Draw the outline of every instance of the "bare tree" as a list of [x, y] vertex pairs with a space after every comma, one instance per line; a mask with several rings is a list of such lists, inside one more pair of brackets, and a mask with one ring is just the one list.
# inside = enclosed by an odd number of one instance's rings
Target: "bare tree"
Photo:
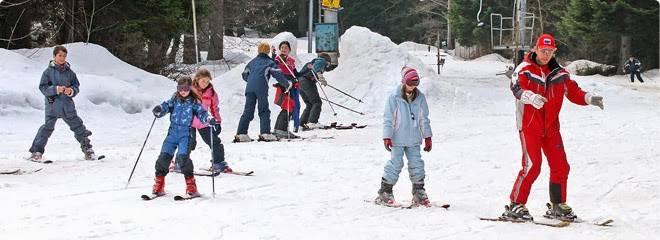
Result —
[[89, 22], [88, 19], [87, 12], [84, 7], [84, 4], [82, 10], [84, 22], [86, 33], [86, 43], [89, 43], [91, 34], [94, 32], [105, 29], [110, 28], [117, 24], [117, 22], [111, 25], [112, 26], [100, 27], [94, 28], [94, 18], [97, 12], [99, 12], [103, 10], [115, 2], [117, 0], [113, 0], [98, 9], [96, 9], [96, 0], [92, 0], [92, 5], [91, 12], [89, 16]]

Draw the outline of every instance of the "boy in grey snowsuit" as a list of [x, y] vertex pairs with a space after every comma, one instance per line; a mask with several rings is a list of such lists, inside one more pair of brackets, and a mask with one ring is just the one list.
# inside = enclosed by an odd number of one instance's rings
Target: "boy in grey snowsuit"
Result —
[[76, 139], [80, 144], [86, 160], [97, 160], [88, 137], [93, 133], [85, 127], [82, 120], [77, 114], [73, 99], [79, 92], [79, 82], [75, 73], [71, 70], [70, 65], [66, 60], [67, 54], [67, 48], [58, 45], [54, 47], [53, 54], [54, 58], [50, 61], [49, 65], [43, 73], [39, 85], [39, 89], [45, 97], [45, 122], [39, 129], [29, 150], [31, 153], [29, 160], [40, 162], [48, 140], [54, 130], [55, 122], [61, 118], [67, 123], [73, 132]]

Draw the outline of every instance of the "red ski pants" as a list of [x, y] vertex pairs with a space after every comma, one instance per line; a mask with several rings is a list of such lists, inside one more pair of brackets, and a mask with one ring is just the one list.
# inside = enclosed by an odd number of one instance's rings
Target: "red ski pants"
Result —
[[566, 194], [567, 180], [570, 168], [566, 156], [561, 135], [559, 131], [543, 136], [525, 133], [521, 131], [519, 132], [523, 151], [522, 162], [522, 168], [519, 172], [510, 195], [511, 202], [523, 204], [527, 202], [528, 197], [532, 185], [540, 173], [542, 160], [542, 151], [546, 156], [550, 170], [550, 200], [554, 203], [561, 203], [566, 202]]

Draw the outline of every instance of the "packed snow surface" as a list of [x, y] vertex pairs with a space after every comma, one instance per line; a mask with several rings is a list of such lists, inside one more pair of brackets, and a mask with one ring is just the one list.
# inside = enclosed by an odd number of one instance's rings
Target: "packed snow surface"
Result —
[[[565, 147], [571, 168], [568, 185], [568, 202], [579, 216], [588, 221], [613, 217], [613, 227], [598, 227], [583, 223], [560, 229], [534, 225], [479, 221], [477, 217], [496, 217], [501, 214], [521, 163], [521, 149], [515, 122], [514, 98], [509, 89], [509, 80], [500, 74], [508, 64], [495, 56], [466, 62], [448, 56], [440, 74], [435, 73], [435, 52], [413, 51], [365, 28], [352, 27], [341, 37], [339, 67], [325, 75], [330, 84], [364, 101], [360, 103], [329, 88], [324, 88], [330, 100], [365, 113], [363, 117], [335, 106], [336, 116], [325, 102], [321, 122], [359, 123], [368, 124], [367, 128], [356, 130], [321, 130], [298, 133], [303, 136], [331, 136], [335, 139], [313, 139], [300, 142], [248, 143], [231, 143], [243, 108], [245, 83], [240, 77], [244, 63], [227, 72], [216, 72], [213, 83], [221, 98], [222, 133], [227, 163], [237, 171], [255, 170], [255, 175], [250, 177], [223, 175], [215, 178], [215, 192], [213, 196], [211, 178], [197, 177], [198, 188], [203, 198], [176, 203], [172, 197], [185, 191], [183, 175], [172, 173], [166, 179], [167, 196], [148, 202], [141, 200], [140, 195], [149, 193], [153, 184], [154, 166], [169, 124], [168, 117], [156, 120], [129, 186], [125, 186], [153, 119], [150, 108], [169, 97], [175, 90], [174, 84], [166, 78], [144, 72], [117, 59], [101, 46], [69, 43], [69, 60], [81, 83], [81, 92], [75, 99], [79, 114], [92, 133], [91, 139], [96, 153], [108, 156], [102, 161], [84, 161], [78, 145], [65, 123], [60, 120], [46, 148], [45, 157], [55, 163], [46, 165], [25, 161], [32, 140], [43, 120], [43, 98], [37, 87], [41, 74], [52, 54], [52, 48], [9, 51], [0, 49], [0, 136], [3, 142], [0, 152], [0, 168], [44, 169], [36, 173], [23, 175], [0, 175], [0, 235], [2, 239], [333, 239], [643, 239], [660, 234], [660, 183], [659, 176], [660, 95], [657, 70], [649, 71], [646, 84], [631, 84], [626, 76], [597, 76], [573, 77], [583, 89], [603, 95], [605, 111], [592, 106], [577, 106], [565, 100], [560, 118]], [[422, 152], [426, 171], [426, 189], [432, 202], [452, 204], [449, 210], [439, 208], [395, 209], [373, 205], [385, 162], [390, 158], [382, 143], [382, 113], [385, 99], [400, 81], [400, 70], [404, 65], [417, 68], [422, 78], [420, 88], [428, 97], [434, 134], [432, 152]], [[546, 163], [533, 188], [527, 205], [535, 218], [542, 218], [548, 198], [548, 168]], [[405, 168], [393, 192], [398, 201], [409, 201], [411, 186]], [[198, 144], [192, 156], [196, 168], [208, 166], [211, 152], [199, 137]], [[315, 57], [306, 52], [307, 41], [297, 40], [297, 56], [300, 64]], [[248, 131], [254, 139], [258, 133], [258, 115]], [[271, 104], [271, 125], [281, 109]], [[244, 54], [253, 57], [255, 47]]]

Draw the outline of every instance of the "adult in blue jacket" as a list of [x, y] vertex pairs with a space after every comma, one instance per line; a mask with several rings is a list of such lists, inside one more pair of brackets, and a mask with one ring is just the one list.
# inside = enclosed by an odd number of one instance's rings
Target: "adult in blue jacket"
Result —
[[393, 92], [387, 101], [383, 118], [383, 139], [386, 150], [391, 151], [391, 159], [386, 163], [376, 203], [389, 206], [398, 206], [393, 195], [392, 188], [397, 181], [403, 166], [403, 160], [404, 152], [408, 160], [408, 168], [410, 179], [412, 183], [413, 205], [420, 205], [431, 206], [424, 188], [424, 180], [425, 176], [424, 163], [421, 158], [420, 147], [423, 139], [425, 144], [424, 151], [430, 151], [432, 146], [431, 138], [432, 134], [429, 117], [429, 109], [425, 96], [416, 88], [419, 84], [419, 77], [416, 70], [404, 66], [402, 73], [402, 85]]
[[29, 160], [39, 162], [43, 161], [42, 157], [48, 140], [53, 132], [56, 121], [61, 118], [67, 123], [73, 132], [76, 139], [80, 144], [86, 160], [97, 160], [88, 137], [92, 134], [85, 126], [82, 120], [77, 114], [73, 99], [79, 92], [79, 82], [75, 73], [71, 70], [70, 65], [66, 60], [67, 54], [67, 49], [63, 46], [54, 46], [53, 55], [53, 60], [50, 61], [49, 65], [43, 73], [39, 85], [39, 89], [45, 97], [45, 122], [39, 129], [29, 150], [31, 153]]
[[270, 49], [270, 45], [266, 42], [261, 42], [258, 46], [258, 55], [248, 63], [242, 75], [243, 80], [247, 82], [245, 93], [246, 99], [244, 110], [239, 122], [237, 133], [235, 137], [235, 142], [241, 142], [252, 141], [247, 134], [249, 124], [254, 118], [255, 107], [258, 103], [259, 107], [258, 112], [260, 119], [260, 131], [259, 140], [266, 141], [276, 141], [278, 138], [271, 134], [270, 123], [270, 112], [268, 104], [268, 94], [269, 86], [268, 81], [272, 75], [280, 85], [285, 87], [286, 91], [290, 90], [290, 85], [275, 61], [268, 56]]

